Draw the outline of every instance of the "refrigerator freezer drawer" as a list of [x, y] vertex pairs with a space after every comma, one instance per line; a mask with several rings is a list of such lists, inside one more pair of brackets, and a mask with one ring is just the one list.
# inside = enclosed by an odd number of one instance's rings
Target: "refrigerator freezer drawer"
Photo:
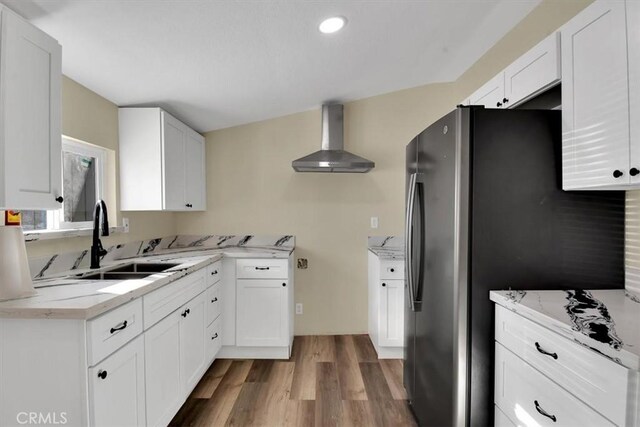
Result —
[[619, 425], [625, 425], [628, 400], [634, 396], [627, 391], [634, 382], [629, 380], [632, 373], [628, 369], [615, 363], [591, 350], [580, 345], [511, 311], [496, 304], [496, 322], [495, 339], [518, 356], [571, 393]]
[[495, 403], [510, 419], [517, 420], [518, 424], [548, 426], [615, 426], [610, 421], [582, 402], [500, 344], [495, 343]]

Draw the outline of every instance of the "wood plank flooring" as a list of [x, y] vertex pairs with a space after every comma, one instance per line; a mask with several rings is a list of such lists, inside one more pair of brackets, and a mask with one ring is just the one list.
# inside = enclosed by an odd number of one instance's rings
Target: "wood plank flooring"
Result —
[[209, 369], [170, 424], [172, 426], [263, 426], [267, 427], [294, 426], [364, 426], [416, 426], [409, 409], [402, 381], [402, 360], [378, 360], [376, 353], [367, 335], [346, 335], [341, 336], [303, 336], [295, 337], [291, 360], [286, 361], [274, 360], [216, 360]]

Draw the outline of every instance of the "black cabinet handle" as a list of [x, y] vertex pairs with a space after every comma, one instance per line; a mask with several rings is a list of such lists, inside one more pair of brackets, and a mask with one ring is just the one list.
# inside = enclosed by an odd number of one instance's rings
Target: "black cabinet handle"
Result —
[[282, 283], [282, 286], [285, 287], [286, 287], [286, 283]]
[[537, 400], [534, 401], [534, 402], [537, 412], [544, 416], [549, 418], [554, 422], [558, 421], [555, 415], [552, 415], [545, 411], [539, 404]]
[[56, 201], [59, 203], [63, 203], [64, 199], [62, 196], [59, 196], [55, 198], [55, 202]]
[[636, 175], [640, 174], [640, 170], [634, 167], [632, 168], [631, 168], [629, 173], [630, 173], [631, 176], [638, 176]]
[[268, 270], [271, 268], [269, 267], [255, 267], [256, 270]]
[[613, 177], [615, 178], [619, 178], [623, 176], [623, 172], [619, 170], [615, 170], [613, 173]]
[[501, 107], [503, 104], [501, 102], [497, 102], [496, 106], [499, 107]]
[[218, 298], [217, 297], [213, 297], [215, 298], [211, 300], [211, 303], [214, 303], [218, 301]]
[[186, 309], [181, 315], [182, 317], [186, 318], [186, 316], [190, 313], [190, 309]]
[[185, 206], [189, 208], [192, 208], [194, 206], [191, 204], [187, 203]]
[[102, 379], [106, 379], [107, 375], [107, 371], [105, 370], [99, 370], [97, 376]]
[[545, 350], [540, 346], [538, 342], [535, 342], [536, 349], [541, 353], [545, 355], [549, 356], [557, 360], [558, 359], [558, 355], [556, 353], [552, 353]]
[[390, 272], [393, 272], [391, 273], [395, 272], [395, 269], [394, 268], [390, 268]]
[[382, 286], [385, 287], [386, 287], [386, 283], [382, 283]]
[[211, 275], [217, 275], [218, 274], [218, 270], [214, 270], [216, 271], [211, 272]]
[[213, 340], [217, 338], [218, 338], [218, 333], [215, 333], [214, 336], [213, 335], [211, 339]]
[[119, 325], [115, 327], [110, 329], [110, 333], [113, 334], [114, 332], [122, 330], [126, 328], [128, 323], [127, 320], [125, 320]]
[[509, 99], [505, 97], [504, 99], [503, 97], [503, 103], [505, 103], [505, 104], [509, 102]]

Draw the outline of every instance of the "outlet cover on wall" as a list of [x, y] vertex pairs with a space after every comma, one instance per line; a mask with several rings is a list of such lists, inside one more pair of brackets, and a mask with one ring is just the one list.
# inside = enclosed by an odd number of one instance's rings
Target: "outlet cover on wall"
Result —
[[302, 315], [303, 313], [303, 304], [301, 303], [296, 303], [295, 310], [295, 311], [297, 315]]
[[371, 217], [370, 222], [370, 227], [373, 229], [377, 229], [379, 224], [378, 217]]
[[129, 233], [129, 219], [127, 218], [123, 218], [122, 221], [122, 223], [124, 230], [125, 233]]

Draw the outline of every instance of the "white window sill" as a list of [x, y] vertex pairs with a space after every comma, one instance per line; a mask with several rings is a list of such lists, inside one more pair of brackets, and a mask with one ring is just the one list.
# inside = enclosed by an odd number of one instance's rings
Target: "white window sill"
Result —
[[[24, 231], [25, 242], [31, 242], [43, 240], [47, 240], [83, 236], [90, 236], [93, 232], [93, 228], [82, 228], [80, 229], [68, 229], [46, 230], [32, 230]], [[110, 234], [121, 233], [126, 233], [129, 231], [123, 226], [118, 226], [116, 227], [110, 227]]]

